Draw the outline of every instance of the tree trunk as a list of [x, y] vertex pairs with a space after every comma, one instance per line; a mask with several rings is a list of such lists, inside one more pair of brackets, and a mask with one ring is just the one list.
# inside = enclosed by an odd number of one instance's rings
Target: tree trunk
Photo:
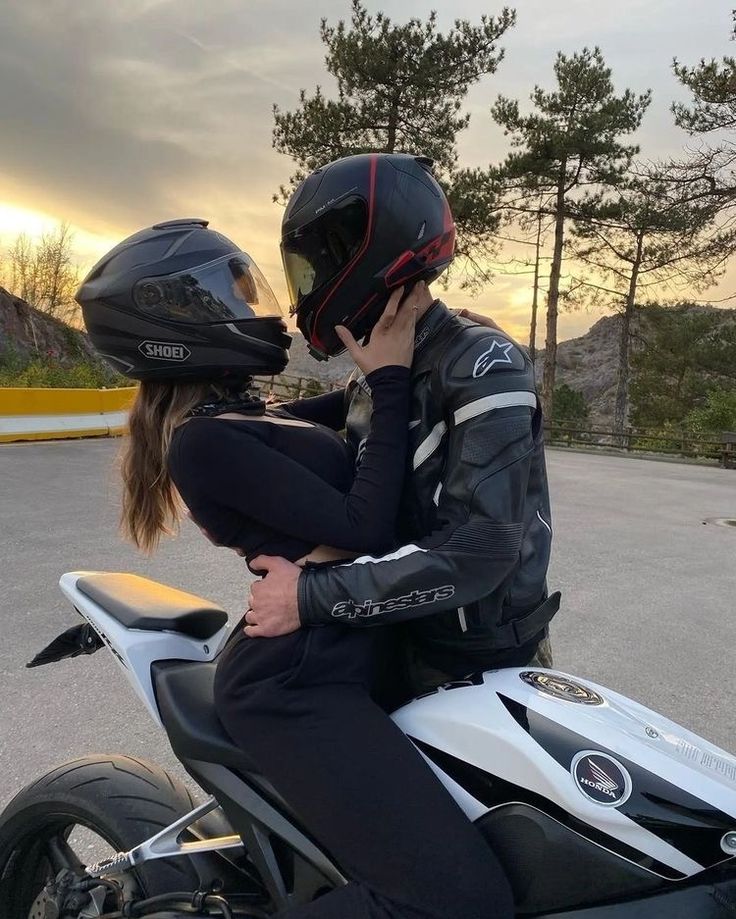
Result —
[[540, 208], [537, 217], [538, 222], [536, 242], [535, 257], [534, 279], [533, 284], [533, 296], [530, 329], [530, 342], [529, 347], [531, 360], [535, 363], [536, 357], [536, 343], [539, 281], [540, 252], [541, 242], [542, 214], [540, 201]]
[[387, 138], [385, 147], [383, 152], [387, 153], [391, 153], [395, 152], [396, 138], [398, 124], [399, 108], [399, 99], [394, 97], [389, 114], [387, 129]]
[[618, 439], [622, 440], [628, 413], [629, 359], [631, 324], [634, 315], [638, 277], [642, 256], [644, 234], [642, 230], [637, 237], [637, 249], [631, 272], [628, 292], [621, 324], [620, 334], [616, 397], [614, 411], [614, 430]]
[[565, 193], [566, 161], [562, 162], [556, 200], [555, 215], [554, 245], [547, 301], [546, 346], [542, 392], [542, 399], [547, 416], [552, 417], [556, 372], [557, 344], [557, 324], [559, 293], [564, 237], [565, 209]]

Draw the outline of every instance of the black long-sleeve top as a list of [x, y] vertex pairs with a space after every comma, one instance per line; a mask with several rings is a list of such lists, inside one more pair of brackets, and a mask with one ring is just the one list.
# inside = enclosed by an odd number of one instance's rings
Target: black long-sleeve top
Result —
[[[195, 521], [219, 544], [243, 550], [248, 562], [260, 554], [277, 555], [296, 561], [321, 543], [351, 552], [377, 552], [391, 548], [405, 469], [409, 402], [409, 369], [397, 365], [374, 370], [366, 379], [373, 396], [372, 425], [356, 475], [352, 451], [337, 432], [345, 423], [344, 393], [335, 392], [269, 409], [261, 420], [194, 417], [175, 431], [167, 460], [172, 478]], [[285, 424], [303, 418], [310, 419], [296, 424]]]

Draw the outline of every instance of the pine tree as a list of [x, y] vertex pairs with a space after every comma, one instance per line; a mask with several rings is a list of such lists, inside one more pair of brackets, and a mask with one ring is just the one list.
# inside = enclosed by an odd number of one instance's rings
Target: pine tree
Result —
[[713, 389], [733, 390], [736, 383], [736, 312], [703, 308], [684, 303], [673, 306], [650, 305], [641, 309], [639, 315], [641, 345], [632, 356], [631, 406], [633, 424], [643, 428], [659, 428], [682, 425], [690, 412], [706, 403], [709, 391]]
[[[723, 210], [736, 206], [736, 143], [732, 138], [736, 123], [736, 57], [725, 56], [720, 59], [702, 59], [696, 66], [687, 66], [675, 60], [672, 65], [675, 75], [692, 94], [692, 104], [674, 103], [672, 109], [676, 124], [693, 136], [703, 136], [717, 132], [726, 132], [712, 143], [699, 144], [684, 160], [673, 163], [673, 182], [682, 186], [693, 199], [712, 198]], [[736, 25], [736, 10], [732, 16]], [[736, 27], [732, 35], [736, 39]]]
[[720, 230], [715, 223], [717, 209], [707, 201], [691, 201], [686, 191], [669, 183], [667, 171], [640, 169], [638, 176], [629, 178], [605, 200], [590, 201], [580, 206], [572, 237], [573, 256], [585, 269], [573, 282], [573, 287], [582, 287], [596, 301], [612, 307], [621, 314], [620, 338], [614, 422], [614, 430], [621, 435], [627, 421], [630, 359], [629, 354], [632, 322], [638, 298], [652, 288], [676, 288], [703, 289], [712, 285], [724, 271], [736, 237], [735, 232]]
[[485, 246], [498, 219], [494, 193], [486, 187], [481, 209], [472, 208], [462, 185], [453, 195], [451, 177], [457, 166], [456, 136], [469, 125], [470, 116], [461, 109], [469, 87], [497, 68], [504, 54], [496, 43], [515, 22], [515, 13], [505, 7], [497, 17], [482, 16], [477, 26], [459, 18], [445, 35], [438, 30], [435, 11], [423, 22], [415, 17], [403, 24], [396, 24], [383, 13], [369, 14], [361, 0], [352, 0], [351, 20], [331, 27], [324, 18], [319, 31], [326, 50], [325, 66], [337, 85], [336, 98], [329, 98], [318, 85], [312, 95], [302, 89], [297, 109], [287, 112], [274, 105], [273, 147], [293, 159], [297, 167], [287, 187], [282, 185], [274, 200], [284, 200], [307, 173], [342, 156], [373, 151], [419, 154], [433, 159], [438, 177], [450, 195], [459, 233], [459, 251], [469, 254]]
[[650, 101], [649, 91], [639, 96], [627, 89], [620, 97], [615, 94], [610, 70], [605, 64], [600, 49], [585, 49], [570, 56], [559, 53], [554, 66], [557, 88], [550, 92], [536, 86], [531, 96], [533, 112], [522, 115], [519, 102], [501, 96], [492, 108], [493, 118], [511, 138], [512, 149], [503, 166], [502, 172], [512, 196], [509, 206], [527, 214], [540, 194], [553, 197], [550, 212], [554, 219], [554, 241], [547, 299], [546, 353], [543, 380], [543, 396], [548, 412], [552, 409], [556, 373], [557, 323], [566, 223], [575, 213], [576, 200], [582, 193], [620, 182], [638, 148], [621, 140], [637, 130]]

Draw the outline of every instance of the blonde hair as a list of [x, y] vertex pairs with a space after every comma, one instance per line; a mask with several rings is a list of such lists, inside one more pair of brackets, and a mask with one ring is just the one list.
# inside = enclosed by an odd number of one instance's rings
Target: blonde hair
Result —
[[122, 458], [123, 493], [121, 523], [122, 532], [139, 548], [149, 553], [155, 550], [162, 535], [170, 535], [175, 532], [183, 510], [182, 502], [168, 472], [167, 457], [174, 431], [194, 407], [213, 394], [213, 385], [206, 383], [178, 383], [145, 381], [140, 384], [129, 418], [130, 437]]

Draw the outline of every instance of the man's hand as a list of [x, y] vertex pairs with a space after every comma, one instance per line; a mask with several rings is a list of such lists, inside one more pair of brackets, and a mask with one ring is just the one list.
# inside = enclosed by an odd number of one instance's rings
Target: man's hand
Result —
[[266, 571], [266, 576], [252, 585], [249, 604], [244, 631], [250, 637], [275, 637], [291, 633], [300, 628], [297, 593], [297, 584], [302, 568], [280, 557], [259, 556], [252, 561], [250, 566], [253, 571]]

